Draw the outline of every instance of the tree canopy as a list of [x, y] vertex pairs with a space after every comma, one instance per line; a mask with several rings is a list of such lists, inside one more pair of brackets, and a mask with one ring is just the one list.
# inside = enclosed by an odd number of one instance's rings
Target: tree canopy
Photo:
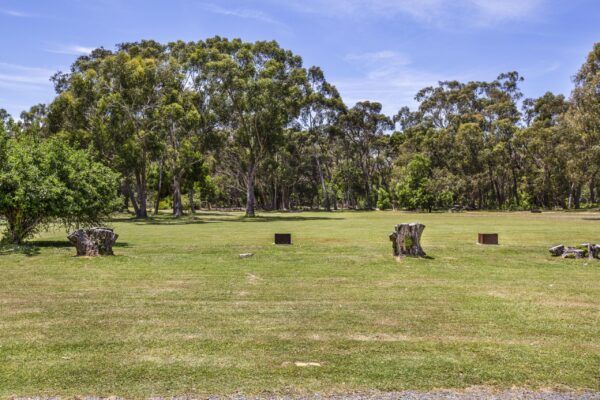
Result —
[[[491, 81], [445, 81], [419, 91], [415, 97], [418, 105], [413, 111], [404, 106], [394, 117], [383, 114], [381, 103], [365, 100], [349, 107], [318, 66], [304, 67], [301, 58], [273, 41], [247, 42], [216, 37], [194, 42], [159, 43], [151, 40], [120, 44], [113, 50], [99, 48], [75, 61], [68, 72], [54, 75], [57, 96], [49, 105], [35, 105], [16, 120], [0, 111], [0, 151], [6, 161], [2, 163], [5, 219], [18, 208], [20, 217], [49, 222], [49, 215], [69, 224], [94, 221], [90, 206], [83, 203], [69, 208], [31, 203], [20, 208], [30, 197], [43, 204], [45, 197], [72, 195], [98, 206], [99, 198], [106, 198], [116, 178], [123, 210], [131, 206], [137, 217], [147, 217], [149, 208], [170, 208], [176, 217], [200, 207], [243, 208], [250, 217], [258, 210], [317, 208], [332, 209], [404, 208], [430, 210], [459, 205], [476, 209], [515, 209], [594, 206], [600, 185], [600, 44], [596, 44], [574, 79], [574, 88], [570, 98], [549, 92], [538, 98], [524, 98], [519, 86], [524, 79], [516, 72], [503, 73]], [[48, 152], [67, 161], [61, 176], [45, 167], [53, 162]], [[68, 185], [70, 178], [95, 187], [88, 189]], [[86, 169], [84, 160], [93, 160]]]
[[0, 214], [7, 222], [5, 240], [19, 244], [36, 233], [41, 228], [53, 223], [59, 223], [66, 227], [81, 226], [90, 226], [100, 222], [116, 209], [117, 195], [117, 174], [98, 162], [93, 162], [86, 152], [75, 150], [56, 138], [39, 142], [28, 138], [6, 138], [0, 142], [0, 155], [3, 161], [0, 167]]

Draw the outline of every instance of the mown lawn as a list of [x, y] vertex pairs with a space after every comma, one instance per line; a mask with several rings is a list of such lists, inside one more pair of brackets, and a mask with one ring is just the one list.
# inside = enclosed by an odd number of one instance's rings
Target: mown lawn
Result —
[[[417, 214], [387, 212], [264, 214], [252, 221], [234, 213], [205, 213], [176, 220], [166, 216], [138, 222], [124, 216], [111, 223], [120, 236], [114, 258], [76, 258], [62, 231], [45, 234], [34, 241], [35, 247], [16, 253], [6, 248], [0, 251], [0, 397], [44, 395], [79, 396], [85, 395], [138, 397], [180, 395], [337, 392], [471, 387], [600, 390], [600, 261], [553, 259], [546, 250], [552, 244], [600, 243], [600, 213], [495, 213]], [[432, 258], [395, 261], [387, 236], [395, 223], [416, 221], [426, 224], [422, 245]], [[477, 232], [499, 232], [501, 246], [476, 246]], [[272, 245], [274, 232], [293, 232], [294, 245], [285, 247]], [[253, 258], [239, 259], [239, 253], [254, 252]], [[317, 363], [321, 366], [297, 366], [297, 362]]]

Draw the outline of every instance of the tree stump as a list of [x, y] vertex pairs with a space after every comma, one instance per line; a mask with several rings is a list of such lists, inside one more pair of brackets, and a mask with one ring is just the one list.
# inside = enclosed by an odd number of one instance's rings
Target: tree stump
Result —
[[416, 257], [425, 257], [426, 254], [422, 248], [420, 242], [422, 233], [425, 228], [425, 225], [417, 223], [402, 224], [395, 225], [395, 231], [390, 234], [389, 238], [393, 245], [393, 252], [394, 256], [399, 257], [409, 256]]
[[80, 229], [73, 232], [68, 236], [68, 240], [74, 245], [76, 246], [77, 256], [89, 256], [110, 255], [114, 255], [112, 248], [118, 237], [112, 229], [103, 227], [98, 228]]

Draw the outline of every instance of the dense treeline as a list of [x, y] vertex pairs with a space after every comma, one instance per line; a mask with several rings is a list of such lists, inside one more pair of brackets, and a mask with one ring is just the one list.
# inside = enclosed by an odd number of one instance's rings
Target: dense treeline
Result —
[[600, 44], [596, 44], [574, 79], [575, 86], [569, 99], [549, 92], [537, 99], [523, 98], [519, 85], [523, 78], [516, 72], [503, 73], [494, 82], [440, 82], [437, 86], [424, 88], [416, 96], [418, 109], [401, 108], [395, 116], [384, 116], [380, 103], [365, 101], [348, 108], [318, 67], [304, 68], [300, 57], [272, 42], [246, 42], [215, 37], [205, 41], [162, 44], [152, 41], [119, 44], [114, 52], [101, 48], [77, 59], [69, 71], [52, 77], [58, 96], [48, 105], [33, 106], [17, 123], [3, 112], [1, 129], [5, 138], [27, 137], [31, 140], [57, 139], [83, 151], [118, 174], [123, 207], [132, 207], [138, 217], [146, 217], [149, 209], [172, 208], [175, 217], [199, 207], [244, 207], [248, 216], [254, 216], [256, 208], [271, 210], [307, 208], [337, 209], [344, 208], [375, 209], [399, 208], [429, 210], [449, 208], [456, 204], [475, 209], [577, 208], [596, 204], [600, 195]]

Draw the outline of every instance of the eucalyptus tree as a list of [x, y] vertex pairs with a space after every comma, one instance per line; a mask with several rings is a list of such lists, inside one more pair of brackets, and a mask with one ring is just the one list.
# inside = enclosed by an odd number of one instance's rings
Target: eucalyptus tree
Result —
[[[519, 183], [521, 161], [520, 154], [513, 144], [514, 136], [518, 129], [520, 114], [516, 105], [521, 95], [517, 84], [523, 79], [516, 73], [500, 74], [493, 82], [473, 82], [463, 83], [455, 81], [442, 82], [436, 87], [423, 88], [415, 97], [420, 103], [416, 112], [403, 108], [394, 119], [402, 129], [392, 137], [393, 146], [398, 147], [398, 166], [406, 166], [415, 154], [421, 154], [431, 161], [431, 167], [442, 180], [454, 180], [453, 195], [455, 201], [481, 207], [504, 206], [510, 201], [519, 204]], [[508, 189], [511, 194], [512, 200], [505, 195]]]
[[49, 136], [47, 120], [48, 108], [45, 104], [38, 104], [33, 106], [27, 111], [23, 111], [20, 115], [20, 119], [19, 124], [22, 132], [28, 136], [40, 138]]
[[331, 189], [326, 181], [326, 165], [332, 161], [330, 151], [332, 143], [332, 132], [341, 114], [346, 111], [346, 107], [339, 93], [335, 87], [326, 81], [323, 71], [318, 67], [313, 66], [307, 70], [307, 84], [303, 104], [298, 120], [301, 129], [308, 133], [310, 152], [314, 161], [320, 183], [324, 209], [331, 211], [331, 202], [330, 195]]
[[208, 59], [207, 45], [203, 42], [195, 42], [185, 43], [181, 41], [170, 43], [168, 47], [170, 55], [169, 64], [173, 70], [172, 81], [169, 86], [170, 94], [166, 96], [166, 100], [160, 111], [160, 118], [165, 136], [165, 146], [164, 159], [170, 168], [173, 181], [173, 212], [176, 217], [183, 215], [182, 184], [187, 188], [191, 213], [195, 212], [194, 205], [194, 186], [206, 181], [207, 168], [205, 162], [208, 156], [209, 150], [215, 150], [224, 145], [218, 142], [223, 139], [217, 129], [218, 116], [212, 108], [213, 104], [210, 100], [210, 94], [205, 85], [204, 76]]
[[8, 137], [15, 137], [14, 131], [17, 130], [17, 124], [9, 113], [4, 109], [0, 108], [0, 133], [2, 133], [1, 137], [7, 138]]
[[365, 202], [365, 208], [371, 209], [375, 207], [376, 202], [373, 177], [376, 166], [376, 153], [386, 132], [393, 128], [392, 120], [388, 117], [381, 113], [382, 105], [376, 102], [363, 101], [359, 102], [340, 117], [338, 125], [343, 135], [343, 139], [347, 145], [347, 158], [352, 161], [346, 165], [347, 168], [354, 164], [360, 172]]
[[[69, 72], [55, 75], [54, 81], [58, 96], [50, 106], [50, 131], [60, 132], [72, 143], [85, 148], [91, 148], [98, 159], [121, 173], [124, 178], [125, 191], [129, 193], [137, 217], [147, 217], [147, 181], [149, 165], [161, 147], [160, 115], [158, 111], [164, 103], [164, 96], [169, 94], [163, 90], [172, 73], [164, 46], [152, 41], [144, 41], [137, 43], [122, 43], [115, 52], [100, 48], [95, 50], [88, 56], [79, 57]], [[130, 187], [134, 180], [136, 197]]]
[[[519, 154], [514, 147], [513, 139], [518, 127], [521, 116], [516, 103], [523, 97], [518, 85], [524, 79], [516, 72], [507, 72], [499, 75], [495, 81], [481, 85], [485, 94], [484, 107], [482, 114], [485, 122], [484, 129], [489, 141], [488, 151], [494, 165], [493, 171], [491, 165], [489, 170], [490, 178], [495, 171], [495, 179], [491, 178], [492, 183], [495, 189], [497, 204], [501, 205], [508, 200], [509, 195], [505, 193], [504, 186], [508, 187], [513, 201], [516, 206], [520, 205], [518, 178], [520, 173], [519, 169], [520, 163]], [[507, 180], [511, 184], [506, 184]]]
[[275, 41], [248, 43], [238, 39], [230, 40], [217, 37], [205, 41], [208, 48], [208, 61], [205, 70], [200, 72], [199, 80], [208, 91], [211, 101], [219, 115], [223, 129], [229, 132], [231, 140], [231, 150], [235, 152], [244, 171], [246, 190], [246, 216], [255, 216], [255, 190], [256, 174], [260, 163], [267, 155], [275, 152], [282, 144], [284, 130], [298, 114], [302, 103], [304, 86], [306, 82], [306, 73], [302, 66], [302, 59], [290, 51], [282, 49]]
[[563, 122], [565, 112], [569, 109], [569, 104], [563, 95], [555, 95], [548, 91], [538, 99], [525, 99], [523, 103], [525, 128], [520, 130], [516, 136], [515, 144], [517, 148], [523, 155], [523, 177], [525, 189], [531, 205], [547, 207], [566, 206], [565, 200], [569, 192], [569, 187], [566, 172], [570, 156], [568, 141], [572, 139], [572, 133], [568, 130]]
[[575, 207], [579, 208], [582, 186], [587, 183], [591, 200], [595, 201], [600, 176], [600, 43], [596, 43], [582, 66], [574, 77], [575, 87], [571, 95], [570, 108], [566, 115], [566, 122], [569, 129], [576, 133], [578, 139], [571, 142], [571, 152], [577, 155], [571, 162], [568, 169], [572, 185], [570, 197], [573, 201]]

